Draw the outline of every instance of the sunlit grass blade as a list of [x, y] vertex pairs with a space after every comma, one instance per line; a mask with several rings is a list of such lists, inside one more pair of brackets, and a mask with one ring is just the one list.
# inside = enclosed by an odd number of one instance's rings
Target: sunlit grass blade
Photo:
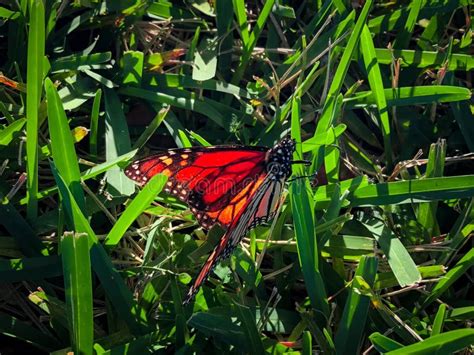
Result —
[[92, 283], [88, 236], [82, 233], [71, 233], [69, 232], [64, 234], [61, 243], [62, 261], [64, 274], [65, 294], [69, 326], [72, 349], [76, 352], [82, 354], [92, 354], [93, 338], [94, 327], [93, 324]]
[[474, 343], [474, 329], [459, 329], [446, 332], [429, 338], [420, 342], [392, 351], [386, 352], [387, 355], [421, 354], [428, 354], [432, 353], [445, 354], [451, 354], [473, 345]]
[[401, 58], [401, 67], [424, 68], [429, 67], [434, 69], [438, 69], [448, 61], [447, 68], [449, 70], [464, 70], [468, 71], [474, 69], [474, 59], [472, 55], [457, 53], [452, 53], [447, 59], [443, 52], [423, 51], [418, 50], [402, 49], [403, 50], [398, 49], [392, 50], [384, 48], [375, 48], [379, 64], [391, 65], [393, 58]]
[[387, 226], [382, 222], [374, 219], [370, 222], [372, 223], [365, 225], [377, 241], [386, 256], [388, 262], [400, 286], [412, 285], [421, 280], [421, 276], [413, 260], [401, 242]]
[[64, 109], [58, 94], [51, 80], [46, 77], [45, 84], [45, 89], [48, 102], [48, 123], [51, 140], [51, 149], [54, 162], [56, 167], [68, 186], [75, 199], [81, 208], [84, 208], [85, 204], [83, 191], [80, 185], [80, 179], [81, 179], [77, 156], [75, 150], [73, 139]]
[[346, 47], [340, 60], [328, 91], [327, 98], [324, 104], [319, 122], [316, 130], [315, 135], [320, 134], [326, 131], [332, 123], [331, 119], [333, 114], [337, 96], [340, 92], [343, 86], [344, 80], [348, 70], [352, 55], [359, 41], [362, 30], [365, 24], [372, 4], [371, 0], [365, 2], [364, 6], [352, 31]]
[[407, 48], [414, 28], [417, 22], [417, 19], [419, 15], [420, 10], [423, 6], [424, 2], [423, 0], [415, 0], [410, 2], [410, 10], [406, 21], [403, 28], [397, 35], [393, 44], [393, 48], [400, 49]]
[[386, 352], [402, 348], [403, 346], [404, 345], [383, 335], [378, 332], [373, 332], [369, 337], [370, 340], [374, 346], [376, 350], [382, 353], [386, 353]]
[[438, 178], [431, 178], [384, 183], [372, 184], [356, 189], [352, 195], [348, 197], [352, 206], [383, 205], [419, 202], [437, 200], [445, 200], [457, 198], [465, 198], [474, 197], [474, 180], [472, 175], [466, 175], [464, 176], [454, 176]]
[[29, 219], [34, 219], [37, 217], [38, 203], [37, 199], [38, 185], [38, 146], [39, 114], [40, 104], [42, 93], [43, 68], [45, 48], [45, 16], [43, 0], [31, 0], [29, 3], [30, 22], [28, 40], [27, 71], [27, 82], [26, 115], [28, 117], [27, 124], [27, 141], [26, 145], [27, 159], [27, 196], [28, 200], [27, 209], [27, 214]]
[[376, 103], [378, 114], [380, 129], [383, 137], [385, 157], [386, 163], [389, 168], [392, 166], [392, 152], [391, 133], [390, 122], [388, 114], [387, 105], [384, 93], [384, 89], [383, 80], [380, 68], [378, 64], [372, 37], [367, 25], [365, 25], [361, 33], [360, 50], [364, 61], [365, 69], [368, 75], [368, 81]]
[[89, 148], [93, 162], [97, 160], [98, 150], [98, 139], [99, 121], [100, 105], [102, 93], [102, 89], [97, 89], [94, 99], [91, 113], [90, 124]]
[[434, 320], [433, 323], [432, 327], [431, 336], [434, 336], [442, 333], [443, 328], [446, 316], [446, 311], [447, 307], [446, 304], [440, 304]]
[[[388, 107], [397, 106], [404, 106], [437, 103], [462, 101], [471, 99], [471, 93], [469, 89], [455, 86], [446, 86], [433, 85], [429, 86], [400, 87], [396, 89], [384, 89], [384, 95], [386, 99]], [[344, 100], [347, 109], [360, 108], [376, 105], [376, 100], [374, 94], [370, 91], [362, 91], [357, 93], [353, 96]]]
[[16, 138], [17, 138], [26, 122], [26, 119], [22, 118], [24, 119], [19, 119], [14, 121], [8, 125], [8, 126], [1, 130], [0, 131], [0, 148], [2, 148], [2, 146], [7, 146]]
[[[358, 288], [358, 283], [354, 279], [348, 296], [346, 302], [338, 330], [335, 336], [334, 340], [336, 348], [338, 354], [359, 354], [358, 349], [362, 341], [362, 336], [364, 332], [366, 322], [368, 315], [368, 311], [371, 301], [369, 295], [364, 295]], [[362, 257], [354, 276], [363, 278], [370, 288], [373, 285], [377, 271], [377, 259], [374, 257]]]
[[[106, 160], [112, 160], [123, 154], [128, 153], [131, 149], [131, 145], [130, 138], [125, 116], [122, 109], [122, 105], [115, 91], [108, 89], [104, 89], [105, 107], [105, 136]], [[133, 182], [125, 176], [125, 174], [117, 167], [109, 169], [106, 173], [107, 181], [111, 190], [110, 193], [113, 195], [119, 194], [128, 196], [132, 194], [135, 188]]]
[[[439, 227], [437, 221], [437, 216], [438, 201], [431, 201], [433, 202], [424, 203], [419, 205], [417, 213], [417, 220], [424, 229], [425, 235], [423, 236], [425, 241], [429, 242], [431, 236], [440, 234]], [[426, 169], [425, 176], [429, 178], [439, 177], [443, 176], [444, 170], [446, 152], [447, 146], [445, 140], [442, 140], [437, 143], [431, 145]]]
[[94, 270], [102, 284], [107, 295], [122, 319], [126, 321], [131, 332], [138, 335], [143, 333], [146, 327], [147, 322], [145, 314], [140, 313], [138, 306], [134, 300], [130, 291], [113, 265], [109, 257], [103, 248], [98, 242], [97, 237], [66, 184], [53, 166], [53, 171], [61, 195], [63, 208], [71, 227], [77, 233], [85, 233], [88, 237], [91, 256], [91, 263]]
[[[248, 36], [248, 41], [245, 41], [245, 35], [241, 36], [244, 40], [244, 44], [243, 51], [239, 64], [232, 78], [231, 83], [236, 84], [240, 81], [247, 67], [251, 57], [252, 52], [265, 26], [265, 24], [272, 9], [275, 0], [266, 0], [264, 5], [260, 12], [256, 22], [251, 32]], [[239, 0], [235, 0], [233, 4], [238, 4], [238, 9], [237, 13], [240, 14], [242, 11], [242, 6], [244, 12], [245, 10], [244, 2]], [[243, 25], [247, 26], [246, 20], [238, 16], [241, 28]]]
[[437, 283], [428, 296], [423, 302], [420, 308], [423, 309], [434, 301], [447, 291], [450, 286], [470, 269], [474, 266], [474, 248], [472, 248], [452, 267], [451, 267], [444, 277]]
[[[119, 165], [124, 162], [129, 160], [135, 156], [137, 152], [135, 149], [129, 152], [109, 161], [104, 162], [84, 171], [81, 175], [82, 180], [87, 180], [92, 179], [103, 173], [107, 171], [112, 167]], [[55, 186], [41, 191], [37, 195], [38, 199], [42, 199], [53, 195], [57, 193], [59, 187]], [[20, 200], [20, 204], [26, 204], [26, 198]]]
[[138, 149], [142, 148], [155, 132], [161, 124], [166, 117], [170, 109], [170, 106], [167, 107], [162, 109], [156, 114], [154, 118], [146, 128], [144, 131], [133, 145], [131, 149]]
[[326, 315], [329, 315], [329, 310], [325, 288], [322, 276], [319, 270], [319, 255], [314, 225], [313, 208], [312, 196], [310, 197], [310, 191], [303, 180], [299, 179], [291, 182], [290, 197], [294, 221], [295, 233], [297, 242], [299, 261], [304, 277], [309, 297], [314, 308]]
[[126, 231], [135, 220], [150, 204], [161, 191], [167, 180], [166, 176], [160, 174], [154, 176], [145, 186], [127, 207], [120, 217], [116, 222], [108, 234], [105, 240], [105, 245], [110, 246], [114, 246], [118, 244]]

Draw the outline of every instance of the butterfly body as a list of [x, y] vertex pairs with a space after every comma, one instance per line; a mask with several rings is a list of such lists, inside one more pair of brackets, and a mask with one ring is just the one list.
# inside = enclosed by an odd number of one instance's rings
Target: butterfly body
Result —
[[202, 147], [169, 150], [132, 163], [125, 171], [126, 175], [140, 185], [146, 184], [151, 177], [159, 173], [169, 176], [164, 191], [177, 197], [187, 203], [198, 221], [207, 230], [217, 223], [226, 230], [219, 243], [208, 258], [187, 295], [185, 303], [189, 302], [210, 273], [217, 262], [230, 254], [249, 230], [273, 218], [278, 208], [285, 181], [291, 174], [292, 155], [295, 149], [295, 140], [285, 138], [272, 148], [258, 147], [226, 146]]

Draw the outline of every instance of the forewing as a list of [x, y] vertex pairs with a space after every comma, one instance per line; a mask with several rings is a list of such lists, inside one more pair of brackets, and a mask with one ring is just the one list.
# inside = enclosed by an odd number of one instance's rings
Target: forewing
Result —
[[228, 227], [240, 206], [245, 203], [243, 196], [255, 185], [265, 166], [265, 155], [268, 149], [259, 147], [251, 148], [216, 146], [218, 147], [202, 147], [186, 149], [178, 149], [155, 155], [134, 162], [125, 170], [125, 174], [140, 185], [145, 185], [155, 174], [162, 173], [168, 177], [168, 181], [164, 191], [177, 197], [188, 204], [202, 226], [208, 229], [218, 222], [224, 227]]

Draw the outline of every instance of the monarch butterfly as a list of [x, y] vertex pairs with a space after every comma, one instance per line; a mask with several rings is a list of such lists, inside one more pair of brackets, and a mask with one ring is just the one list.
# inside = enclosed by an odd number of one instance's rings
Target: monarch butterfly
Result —
[[146, 184], [155, 174], [162, 173], [168, 177], [164, 191], [177, 197], [188, 204], [201, 226], [209, 230], [216, 223], [227, 230], [208, 258], [187, 294], [183, 304], [190, 302], [218, 261], [228, 257], [244, 236], [250, 229], [273, 218], [279, 206], [285, 181], [291, 174], [291, 164], [303, 162], [291, 160], [295, 147], [295, 140], [288, 138], [284, 138], [272, 148], [260, 147], [224, 146], [197, 147], [186, 149], [173, 149], [132, 162], [124, 171], [127, 176], [140, 185]]

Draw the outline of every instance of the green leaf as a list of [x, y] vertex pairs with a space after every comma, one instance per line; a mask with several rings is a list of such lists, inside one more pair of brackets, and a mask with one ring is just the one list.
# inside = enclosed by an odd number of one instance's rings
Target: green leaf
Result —
[[[116, 93], [110, 89], [104, 89], [105, 107], [105, 132], [106, 160], [112, 160], [123, 154], [128, 153], [131, 149], [131, 143], [125, 116], [122, 110], [120, 101]], [[134, 192], [134, 185], [132, 181], [126, 177], [124, 173], [117, 167], [108, 170], [106, 174], [107, 182], [112, 190], [110, 194], [115, 195], [119, 194], [129, 196]]]
[[374, 219], [371, 224], [366, 225], [367, 228], [372, 234], [379, 244], [384, 253], [391, 268], [400, 286], [413, 285], [421, 280], [421, 276], [413, 260], [401, 242], [388, 227], [385, 226], [383, 222]]
[[378, 332], [373, 332], [369, 337], [370, 340], [374, 346], [376, 350], [382, 353], [386, 353], [386, 352], [402, 348], [403, 346], [404, 345], [383, 335]]
[[442, 333], [443, 328], [445, 319], [446, 317], [446, 304], [440, 304], [434, 320], [433, 323], [432, 327], [431, 336], [434, 336]]
[[45, 49], [45, 17], [43, 0], [30, 0], [29, 4], [30, 22], [28, 38], [27, 73], [27, 94], [26, 101], [27, 131], [26, 151], [27, 153], [27, 197], [28, 201], [27, 208], [27, 214], [29, 219], [36, 219], [38, 207], [37, 195], [38, 189], [38, 142], [39, 120], [39, 112], [42, 93], [43, 68]]
[[16, 259], [0, 260], [0, 278], [5, 282], [16, 282], [40, 280], [47, 278], [56, 277], [62, 275], [62, 271], [60, 259], [58, 256], [44, 256], [40, 257], [36, 257]]
[[147, 323], [146, 315], [139, 312], [138, 306], [134, 300], [130, 291], [120, 275], [114, 267], [109, 257], [103, 248], [98, 242], [97, 237], [83, 213], [61, 176], [57, 174], [57, 170], [53, 168], [53, 172], [61, 195], [61, 202], [68, 220], [72, 224], [71, 228], [77, 233], [83, 233], [88, 236], [91, 254], [91, 263], [94, 270], [102, 284], [105, 291], [120, 317], [125, 320], [127, 325], [133, 334], [143, 334]]
[[217, 50], [219, 42], [217, 38], [212, 38], [204, 37], [201, 41], [195, 52], [194, 62], [192, 74], [192, 79], [198, 81], [204, 81], [210, 79], [212, 79], [215, 75], [217, 67]]
[[60, 342], [51, 336], [38, 331], [38, 329], [23, 321], [11, 316], [3, 314], [0, 314], [0, 333], [24, 341], [33, 345], [44, 351], [48, 352], [52, 351], [60, 346]]
[[438, 298], [457, 280], [472, 267], [474, 266], [474, 248], [471, 248], [454, 266], [450, 268], [445, 277], [440, 280], [431, 291], [428, 297], [425, 299], [420, 308], [424, 308], [430, 304]]
[[167, 181], [167, 177], [161, 174], [159, 174], [152, 177], [140, 192], [127, 207], [118, 220], [117, 220], [105, 239], [105, 245], [110, 246], [114, 246], [118, 244], [126, 231], [135, 220], [145, 209], [149, 207], [151, 203], [161, 191]]
[[84, 208], [85, 202], [82, 188], [80, 185], [81, 178], [78, 163], [78, 158], [76, 154], [73, 139], [65, 112], [58, 94], [51, 80], [46, 77], [45, 84], [45, 88], [48, 105], [48, 124], [51, 140], [51, 146], [52, 156], [56, 167], [67, 184], [75, 199], [81, 208]]
[[98, 137], [99, 123], [100, 105], [102, 94], [102, 90], [99, 88], [96, 92], [94, 99], [91, 113], [90, 126], [89, 145], [90, 149], [90, 153], [94, 161], [97, 159], [98, 149], [97, 151], [98, 141], [97, 143]]
[[[358, 350], [363, 340], [362, 335], [363, 335], [370, 305], [370, 297], [362, 293], [358, 290], [355, 282], [353, 282], [351, 289], [347, 298], [343, 313], [334, 340], [336, 348], [337, 354], [359, 354]], [[362, 277], [367, 282], [370, 287], [373, 285], [377, 271], [377, 259], [374, 257], [362, 257], [354, 276]]]
[[459, 198], [468, 198], [474, 196], [474, 180], [473, 175], [467, 175], [465, 176], [456, 176], [437, 178], [431, 178], [384, 183], [372, 184], [358, 188], [354, 192], [349, 198], [352, 206], [383, 205], [409, 203], [425, 201], [440, 200]]
[[372, 1], [370, 0], [365, 2], [364, 6], [352, 31], [346, 47], [340, 60], [329, 89], [328, 92], [315, 133], [315, 135], [323, 133], [333, 124], [335, 117], [333, 117], [334, 107], [338, 96], [343, 86], [344, 80], [348, 70], [352, 55], [356, 47], [361, 36], [362, 29], [364, 28], [370, 9], [372, 5]]
[[309, 297], [314, 308], [325, 315], [329, 315], [329, 310], [324, 283], [319, 268], [319, 256], [314, 225], [313, 208], [312, 198], [310, 190], [302, 179], [297, 179], [291, 183], [290, 190], [291, 207], [293, 212], [295, 233], [298, 250], [298, 255]]
[[[439, 86], [433, 85], [431, 86], [402, 87], [395, 89], [385, 89], [384, 92], [388, 107], [397, 106], [405, 106], [427, 104], [435, 103], [452, 102], [468, 100], [471, 98], [471, 92], [466, 88], [451, 86]], [[368, 106], [376, 106], [376, 99], [374, 94], [371, 91], [357, 92], [353, 97], [344, 100], [348, 109], [361, 108]]]
[[54, 73], [66, 71], [92, 69], [111, 69], [112, 65], [108, 64], [108, 65], [102, 64], [110, 61], [112, 57], [112, 52], [105, 52], [103, 53], [96, 53], [88, 55], [78, 55], [76, 54], [65, 57], [59, 58], [51, 62], [51, 73]]
[[451, 354], [461, 350], [474, 344], [474, 329], [458, 329], [439, 334], [417, 343], [403, 347], [399, 349], [387, 352], [386, 355], [418, 354]]
[[10, 124], [5, 128], [1, 130], [0, 131], [0, 150], [2, 147], [8, 146], [20, 133], [24, 126], [26, 122], [26, 119], [22, 118], [15, 121]]
[[388, 114], [387, 104], [384, 93], [383, 79], [380, 68], [378, 64], [373, 41], [367, 25], [365, 25], [361, 33], [360, 48], [364, 61], [365, 69], [368, 74], [369, 85], [374, 96], [378, 112], [379, 124], [383, 139], [384, 145], [385, 158], [388, 166], [391, 167], [392, 163], [391, 134], [390, 122]]
[[66, 302], [72, 348], [76, 352], [82, 354], [92, 354], [93, 338], [94, 329], [93, 320], [92, 282], [88, 238], [87, 234], [79, 233], [65, 233], [61, 242], [62, 259], [63, 265]]

